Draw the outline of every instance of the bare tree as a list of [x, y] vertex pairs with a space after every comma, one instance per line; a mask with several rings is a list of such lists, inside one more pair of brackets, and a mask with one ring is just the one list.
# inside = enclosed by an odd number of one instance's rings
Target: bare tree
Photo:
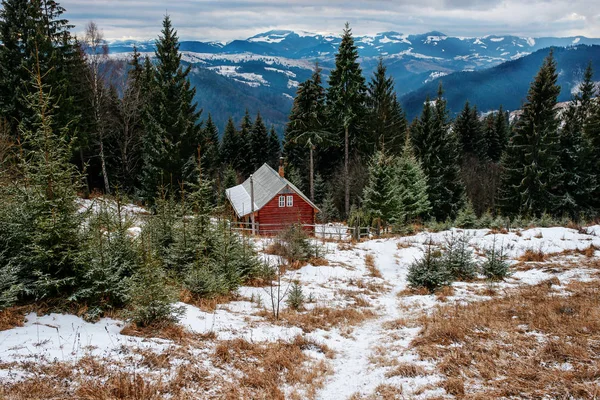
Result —
[[274, 270], [275, 274], [275, 278], [270, 282], [269, 286], [264, 289], [269, 297], [271, 305], [272, 316], [277, 320], [279, 319], [281, 304], [287, 296], [291, 286], [291, 282], [290, 280], [284, 288], [285, 283], [281, 280], [285, 274], [285, 265], [283, 257], [280, 257]]
[[[133, 186], [133, 179], [137, 174], [141, 162], [140, 151], [143, 130], [142, 123], [142, 111], [147, 101], [142, 94], [139, 79], [139, 71], [132, 70], [128, 73], [128, 77], [122, 88], [123, 97], [120, 106], [120, 116], [118, 126], [118, 134], [114, 141], [117, 148], [117, 157], [119, 164], [118, 173], [121, 180], [127, 183], [129, 187]], [[136, 50], [134, 50], [134, 57], [140, 57]]]
[[114, 69], [109, 61], [108, 54], [109, 50], [103, 34], [94, 21], [90, 21], [86, 27], [83, 40], [82, 45], [89, 67], [89, 81], [92, 92], [92, 102], [95, 136], [99, 150], [99, 154], [106, 193], [110, 194], [110, 187], [107, 169], [105, 146], [107, 132], [106, 127], [102, 120], [102, 109], [107, 93], [106, 86]]

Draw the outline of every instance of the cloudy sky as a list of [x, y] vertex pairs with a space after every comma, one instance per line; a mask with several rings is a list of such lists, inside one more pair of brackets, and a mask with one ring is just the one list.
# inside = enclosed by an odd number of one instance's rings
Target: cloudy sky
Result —
[[103, 29], [107, 39], [120, 39], [124, 38], [147, 39], [155, 38], [159, 31], [162, 18], [166, 13], [170, 14], [181, 40], [204, 40], [227, 41], [246, 38], [271, 29], [286, 29], [325, 33], [340, 33], [346, 20], [350, 23], [355, 34], [360, 35], [392, 30], [404, 33], [422, 33], [433, 30], [441, 31], [449, 35], [466, 36], [479, 36], [489, 34], [512, 34], [537, 37], [544, 36], [565, 36], [584, 35], [590, 37], [600, 37], [600, 9], [599, 0], [425, 0], [347, 0], [343, 1], [305, 0], [288, 1], [262, 0], [222, 0], [216, 1], [194, 0], [60, 0], [61, 4], [67, 9], [67, 17], [79, 29], [92, 19]]

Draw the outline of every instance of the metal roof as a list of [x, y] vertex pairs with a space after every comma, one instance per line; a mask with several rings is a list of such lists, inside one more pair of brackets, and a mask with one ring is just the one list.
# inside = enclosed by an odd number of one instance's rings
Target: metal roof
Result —
[[[254, 211], [258, 211], [263, 207], [285, 188], [288, 187], [301, 197], [316, 210], [320, 211], [316, 205], [312, 202], [294, 185], [286, 179], [282, 177], [274, 170], [269, 165], [265, 163], [252, 175], [254, 187]], [[252, 212], [250, 191], [251, 192], [250, 178], [249, 178], [241, 184], [231, 188], [226, 189], [226, 194], [238, 217], [244, 217]]]

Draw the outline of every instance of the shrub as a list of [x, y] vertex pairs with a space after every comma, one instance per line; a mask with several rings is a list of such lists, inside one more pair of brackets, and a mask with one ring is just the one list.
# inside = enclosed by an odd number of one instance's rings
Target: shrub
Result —
[[426, 245], [425, 254], [421, 259], [414, 262], [409, 268], [407, 279], [410, 286], [416, 288], [422, 287], [432, 292], [441, 287], [451, 284], [451, 275], [444, 265], [440, 251], [434, 245], [431, 239]]
[[99, 206], [94, 208], [93, 215], [87, 220], [84, 244], [82, 245], [81, 260], [82, 267], [79, 286], [69, 299], [78, 302], [85, 302], [89, 307], [85, 317], [94, 320], [100, 317], [109, 309], [123, 307], [129, 302], [130, 293], [131, 277], [139, 267], [140, 262], [135, 240], [129, 236], [128, 230], [132, 225], [132, 221], [122, 212], [121, 201], [117, 199], [116, 210], [104, 201], [100, 200]]
[[217, 272], [214, 267], [206, 264], [194, 264], [189, 267], [184, 277], [183, 282], [184, 287], [196, 296], [208, 298], [216, 297], [228, 293], [229, 289], [229, 285], [225, 277]]
[[446, 237], [446, 241], [442, 261], [444, 267], [454, 279], [470, 280], [476, 276], [477, 270], [477, 265], [473, 257], [473, 253], [469, 246], [469, 235], [465, 233], [459, 234], [454, 231], [452, 231], [450, 235]]
[[155, 255], [148, 253], [144, 264], [133, 278], [133, 283], [131, 289], [131, 309], [128, 315], [134, 323], [139, 326], [161, 325], [176, 322], [184, 312], [183, 307], [177, 307], [173, 304], [178, 298], [178, 291], [174, 288], [168, 285], [165, 272], [157, 259]]
[[289, 293], [286, 302], [288, 307], [296, 311], [302, 309], [305, 301], [305, 297], [301, 286], [298, 281], [293, 282]]
[[308, 235], [301, 225], [295, 224], [289, 227], [280, 233], [276, 239], [280, 241], [277, 243], [278, 251], [278, 255], [282, 256], [290, 263], [298, 261], [308, 261], [310, 258], [318, 256], [319, 252], [318, 245], [311, 243], [310, 237]]
[[464, 208], [460, 210], [456, 218], [455, 223], [456, 227], [463, 228], [472, 228], [476, 227], [478, 221], [471, 202], [467, 202]]
[[509, 266], [503, 245], [498, 246], [496, 236], [494, 236], [492, 247], [485, 251], [487, 259], [482, 265], [481, 268], [482, 273], [490, 280], [502, 280], [510, 275], [509, 270]]

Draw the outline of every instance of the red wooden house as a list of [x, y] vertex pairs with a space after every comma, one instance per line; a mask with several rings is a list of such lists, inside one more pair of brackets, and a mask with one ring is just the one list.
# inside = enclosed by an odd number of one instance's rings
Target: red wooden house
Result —
[[[279, 173], [266, 164], [261, 167], [244, 182], [234, 187], [226, 189], [226, 195], [234, 211], [238, 221], [249, 223], [246, 227], [250, 228], [254, 222], [255, 232], [262, 235], [274, 234], [293, 224], [313, 225], [315, 221], [315, 214], [320, 210], [301, 191], [284, 177], [283, 163], [280, 161]], [[306, 230], [314, 231], [313, 227], [305, 227]]]

